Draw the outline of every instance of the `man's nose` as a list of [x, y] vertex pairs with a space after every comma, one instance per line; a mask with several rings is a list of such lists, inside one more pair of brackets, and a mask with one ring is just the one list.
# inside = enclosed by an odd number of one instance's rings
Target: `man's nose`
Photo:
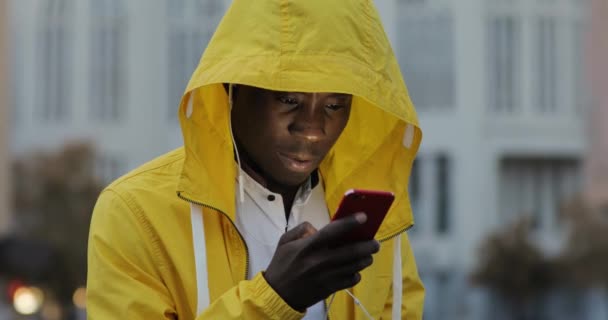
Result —
[[306, 108], [302, 108], [301, 110], [296, 116], [290, 128], [292, 135], [302, 138], [310, 142], [315, 142], [321, 140], [325, 135], [325, 117], [322, 110], [313, 110]]

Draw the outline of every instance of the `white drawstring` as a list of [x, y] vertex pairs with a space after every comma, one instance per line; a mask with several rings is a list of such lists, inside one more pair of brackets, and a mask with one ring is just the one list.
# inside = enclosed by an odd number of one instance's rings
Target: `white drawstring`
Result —
[[361, 309], [367, 317], [368, 319], [373, 320], [375, 320], [374, 319], [366, 309], [364, 306], [357, 297], [354, 296], [349, 290], [345, 290], [348, 295], [354, 300], [355, 305], [356, 305], [361, 308]]
[[[343, 290], [353, 299], [355, 305], [359, 307], [363, 312], [369, 320], [374, 320], [374, 319], [357, 297], [353, 294], [347, 289]], [[331, 297], [326, 309], [324, 319], [329, 319], [329, 311], [333, 302], [335, 297], [335, 292]]]
[[[393, 294], [392, 315], [392, 319], [401, 319], [402, 311], [402, 265], [401, 242], [401, 234], [400, 234], [394, 238], [394, 250], [393, 273]], [[356, 306], [358, 306], [369, 320], [374, 320], [374, 319], [357, 297], [348, 290], [344, 290], [353, 300]], [[335, 297], [335, 292], [329, 300], [325, 314], [324, 319], [328, 319], [329, 311], [333, 302]]]
[[393, 271], [393, 294], [392, 315], [392, 319], [401, 319], [402, 307], [402, 264], [401, 241], [401, 234], [400, 234], [394, 238], [394, 248]]
[[240, 203], [244, 203], [244, 191], [243, 178], [241, 170], [241, 164], [236, 142], [234, 137], [234, 133], [232, 127], [231, 115], [233, 106], [233, 84], [229, 84], [228, 89], [228, 96], [230, 113], [229, 120], [229, 125], [230, 133], [236, 155], [237, 161], [238, 178], [239, 190], [239, 199]]
[[335, 297], [335, 293], [333, 294], [332, 294], [326, 309], [325, 311], [325, 315], [323, 319], [329, 320], [329, 311], [333, 302]]
[[[191, 221], [193, 241], [195, 263], [197, 286], [197, 315], [199, 315], [210, 305], [210, 298], [208, 288], [208, 278], [207, 259], [205, 237], [204, 223], [202, 207], [191, 203]], [[244, 189], [242, 181], [243, 178], [240, 166], [240, 159], [233, 133], [231, 122], [231, 113], [233, 104], [232, 95], [233, 84], [230, 84], [228, 93], [230, 110], [229, 123], [230, 133], [234, 146], [237, 159], [238, 169], [239, 192], [240, 202], [244, 202]], [[186, 110], [186, 117], [191, 119], [193, 112], [193, 103], [194, 95], [192, 92], [188, 99]]]
[[204, 223], [202, 207], [194, 204], [190, 204], [191, 210], [191, 221], [193, 241], [197, 287], [197, 316], [199, 315], [209, 306], [210, 300], [208, 288], [208, 278], [207, 259], [205, 237]]

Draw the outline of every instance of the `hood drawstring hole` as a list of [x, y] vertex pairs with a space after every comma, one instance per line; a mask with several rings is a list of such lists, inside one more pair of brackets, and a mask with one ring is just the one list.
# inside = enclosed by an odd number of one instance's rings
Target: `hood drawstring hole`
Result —
[[406, 127], [406, 128], [403, 139], [403, 145], [406, 149], [410, 149], [412, 146], [414, 141], [415, 129], [413, 125], [408, 123]]
[[186, 116], [189, 120], [192, 116], [193, 112], [193, 100], [192, 93], [188, 98], [187, 106], [186, 111]]

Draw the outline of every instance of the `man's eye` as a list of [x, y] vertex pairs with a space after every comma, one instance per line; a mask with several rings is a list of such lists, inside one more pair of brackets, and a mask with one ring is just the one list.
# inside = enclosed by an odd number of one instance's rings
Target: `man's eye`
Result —
[[295, 98], [287, 97], [279, 97], [279, 101], [282, 103], [290, 105], [297, 105], [298, 103], [298, 102]]
[[326, 108], [332, 111], [336, 111], [340, 109], [344, 108], [344, 105], [336, 104], [328, 104], [330, 105], [326, 105]]

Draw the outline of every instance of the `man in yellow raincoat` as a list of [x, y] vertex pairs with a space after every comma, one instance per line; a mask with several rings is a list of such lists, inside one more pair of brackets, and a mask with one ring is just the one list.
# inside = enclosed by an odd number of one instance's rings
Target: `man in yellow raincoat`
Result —
[[[146, 164], [112, 183], [102, 192], [95, 209], [90, 230], [87, 310], [89, 319], [411, 319], [421, 319], [424, 294], [406, 232], [413, 224], [407, 188], [410, 170], [421, 140], [416, 114], [377, 13], [371, 0], [334, 1], [316, 0], [235, 0], [217, 29], [187, 87], [178, 110], [185, 145]], [[345, 191], [355, 188], [392, 191], [396, 199], [374, 240], [337, 245], [341, 237], [367, 220], [364, 213], [329, 223]]]

